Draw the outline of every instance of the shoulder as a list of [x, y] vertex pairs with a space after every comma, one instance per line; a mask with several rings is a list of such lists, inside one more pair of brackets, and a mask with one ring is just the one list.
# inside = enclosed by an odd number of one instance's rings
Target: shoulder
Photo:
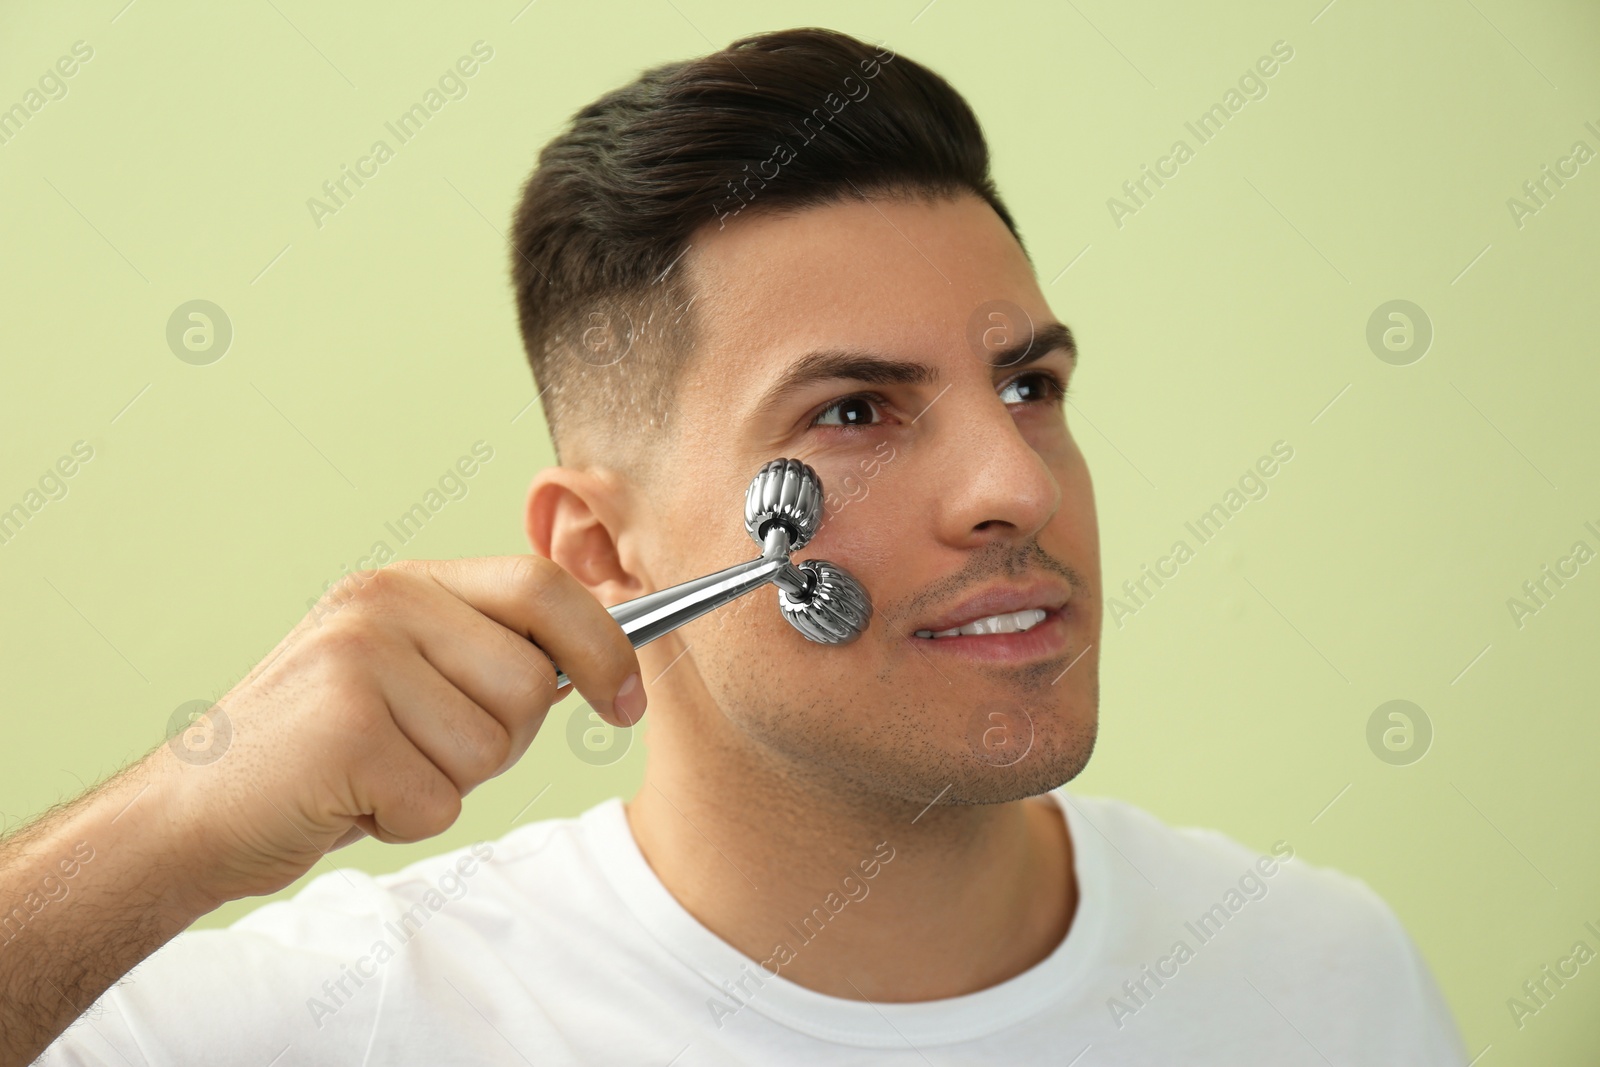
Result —
[[1353, 924], [1387, 934], [1398, 922], [1388, 904], [1364, 880], [1332, 867], [1310, 863], [1300, 855], [1298, 843], [1284, 836], [1259, 851], [1214, 828], [1171, 824], [1129, 802], [1105, 796], [1084, 796], [1057, 791], [1069, 814], [1087, 833], [1074, 839], [1092, 850], [1100, 842], [1132, 872], [1175, 903], [1203, 905], [1235, 888], [1246, 900], [1278, 896], [1293, 911], [1315, 913], [1322, 927]]
[[1413, 1063], [1449, 1062], [1462, 1048], [1454, 1019], [1420, 951], [1391, 906], [1363, 879], [1332, 867], [1308, 862], [1299, 852], [1303, 843], [1281, 837], [1259, 851], [1214, 828], [1172, 825], [1125, 800], [1057, 791], [1073, 834], [1080, 875], [1103, 897], [1106, 923], [1121, 931], [1127, 945], [1148, 929], [1164, 930], [1206, 956], [1229, 960], [1234, 969], [1249, 976], [1281, 1011], [1297, 1007], [1309, 1017], [1359, 1019], [1370, 1028], [1370, 1037], [1414, 1052]]
[[512, 939], [533, 950], [596, 897], [589, 824], [609, 807], [604, 803], [582, 816], [544, 820], [516, 828], [497, 838], [439, 852], [382, 875], [338, 865], [314, 877], [290, 897], [266, 903], [224, 929], [186, 930], [134, 968], [91, 1006], [86, 1024], [68, 1029], [46, 1062], [94, 1062], [106, 1048], [134, 1064], [141, 1044], [182, 1052], [193, 1062], [269, 1062], [290, 1043], [328, 1062], [362, 1056], [386, 1002], [408, 1020], [393, 1027], [422, 1026], [427, 1012], [450, 1012], [455, 994], [432, 987], [435, 975], [453, 973], [457, 991], [479, 1003], [493, 1003], [497, 989], [480, 987], [483, 981], [511, 988], [504, 971]]

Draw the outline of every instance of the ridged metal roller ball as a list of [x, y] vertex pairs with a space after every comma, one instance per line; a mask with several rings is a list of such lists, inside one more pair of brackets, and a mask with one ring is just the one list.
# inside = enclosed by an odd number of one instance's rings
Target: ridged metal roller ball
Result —
[[[810, 641], [840, 646], [856, 639], [868, 626], [872, 609], [864, 589], [845, 569], [823, 560], [791, 561], [790, 555], [810, 542], [822, 523], [824, 498], [820, 476], [808, 465], [795, 459], [777, 459], [762, 466], [747, 490], [745, 509], [746, 530], [763, 549], [758, 558], [607, 608], [608, 613], [619, 623], [633, 647], [638, 648], [731, 601], [769, 584], [778, 586], [781, 614]], [[557, 668], [557, 687], [570, 683], [565, 672]]]
[[815, 535], [822, 517], [823, 495], [819, 477], [809, 465], [795, 459], [779, 459], [768, 462], [758, 472], [747, 491], [745, 517], [747, 531], [758, 544], [764, 544], [767, 532], [774, 523], [781, 523], [791, 532], [790, 552], [798, 551]]
[[842, 568], [823, 560], [806, 560], [795, 565], [807, 574], [810, 598], [802, 603], [780, 588], [778, 600], [784, 617], [809, 640], [818, 643], [840, 645], [850, 643], [866, 631], [872, 612], [870, 601], [857, 581]]

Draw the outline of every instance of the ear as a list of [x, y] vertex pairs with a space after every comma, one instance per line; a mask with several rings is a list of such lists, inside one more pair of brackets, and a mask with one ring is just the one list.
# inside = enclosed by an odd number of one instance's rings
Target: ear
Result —
[[636, 564], [623, 549], [626, 488], [619, 477], [612, 472], [554, 466], [540, 470], [530, 485], [525, 508], [525, 533], [534, 552], [552, 560], [579, 580], [601, 603], [610, 606], [643, 594], [647, 586], [633, 570]]

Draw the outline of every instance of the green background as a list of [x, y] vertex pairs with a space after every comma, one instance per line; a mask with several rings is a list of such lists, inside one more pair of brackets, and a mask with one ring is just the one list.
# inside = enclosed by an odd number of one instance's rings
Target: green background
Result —
[[[1600, 151], [1600, 7], [1465, 0], [1422, 3], [974, 4], [968, 0], [760, 5], [692, 0], [463, 4], [427, 13], [283, 0], [237, 5], [114, 0], [0, 8], [0, 108], [16, 103], [80, 39], [95, 53], [0, 151], [3, 419], [0, 508], [10, 507], [79, 439], [95, 454], [0, 552], [1, 811], [12, 826], [159, 743], [175, 707], [224, 694], [378, 538], [415, 558], [526, 552], [518, 514], [528, 479], [552, 458], [515, 328], [503, 236], [520, 182], [568, 114], [650, 65], [706, 52], [753, 31], [819, 23], [883, 42], [951, 79], [986, 124], [1000, 187], [1019, 221], [1054, 310], [1077, 331], [1083, 354], [1071, 415], [1097, 481], [1108, 595], [1160, 556], [1279, 439], [1294, 458], [1137, 613], [1105, 622], [1101, 745], [1075, 790], [1123, 797], [1178, 825], [1215, 826], [1262, 850], [1282, 837], [1304, 858], [1363, 877], [1397, 910], [1435, 970], [1480, 1064], [1590, 1064], [1600, 1029], [1600, 964], [1589, 964], [1519, 1029], [1506, 999], [1600, 923], [1595, 706], [1600, 563], [1590, 563], [1519, 627], [1507, 601], [1600, 525], [1594, 335], [1600, 160], [1588, 163], [1519, 227], [1506, 202], [1580, 140]], [[410, 848], [357, 844], [336, 858], [374, 871], [633, 791], [649, 734], [596, 755], [568, 742], [569, 698], [518, 767], [477, 791], [448, 835]], [[480, 39], [494, 58], [334, 216], [316, 226], [306, 203]], [[173, 310], [195, 298], [219, 304], [235, 331], [226, 355], [204, 367], [178, 360], [165, 338]], [[480, 439], [495, 457], [403, 548], [384, 529]], [[1395, 366], [1368, 347], [1368, 317], [1395, 298], [1421, 306], [1434, 334], [1423, 358]], [[1374, 709], [1397, 698], [1420, 706], [1433, 731], [1423, 758], [1393, 766], [1367, 742]], [[1295, 53], [1209, 144], [1185, 130], [1280, 39]], [[1119, 228], [1106, 202], [1181, 137], [1195, 156]], [[200, 925], [230, 922], [258, 902], [227, 906]]]

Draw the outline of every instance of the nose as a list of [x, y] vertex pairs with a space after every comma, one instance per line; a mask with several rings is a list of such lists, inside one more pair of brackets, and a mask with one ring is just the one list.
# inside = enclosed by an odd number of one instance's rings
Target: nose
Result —
[[996, 540], [1026, 541], [1038, 533], [1056, 513], [1061, 503], [1061, 489], [1044, 458], [1023, 435], [1011, 412], [992, 390], [941, 411], [940, 444], [927, 476], [936, 478], [940, 487], [939, 530], [946, 543], [958, 548], [976, 548]]

